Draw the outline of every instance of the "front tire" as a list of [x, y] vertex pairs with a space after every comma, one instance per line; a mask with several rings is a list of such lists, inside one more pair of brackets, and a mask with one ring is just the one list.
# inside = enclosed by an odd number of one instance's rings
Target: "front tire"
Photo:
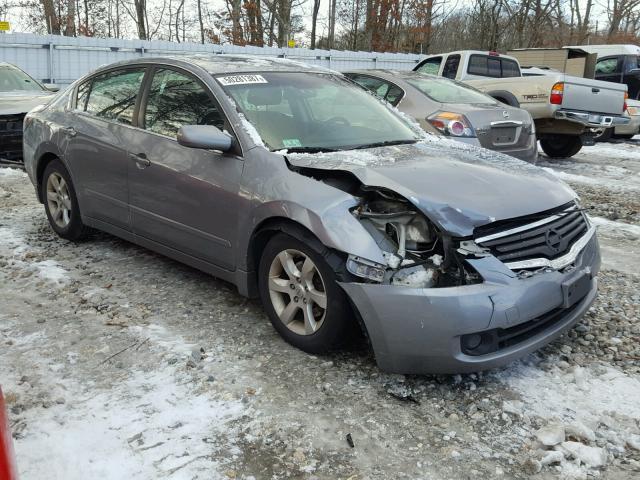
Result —
[[263, 251], [258, 270], [258, 284], [261, 300], [273, 326], [288, 343], [308, 353], [325, 353], [345, 345], [352, 337], [354, 330], [354, 317], [347, 296], [337, 283], [337, 274], [325, 259], [334, 254], [313, 238], [307, 243], [284, 233], [278, 233], [268, 242]]
[[571, 135], [549, 135], [540, 140], [540, 144], [542, 149], [547, 156], [551, 158], [568, 158], [573, 156], [581, 150], [582, 146], [582, 142], [579, 136]]
[[44, 204], [47, 217], [52, 228], [59, 236], [68, 240], [75, 241], [81, 238], [85, 232], [85, 228], [82, 222], [76, 194], [70, 175], [61, 161], [56, 159], [52, 161], [46, 166], [41, 183], [41, 194]]

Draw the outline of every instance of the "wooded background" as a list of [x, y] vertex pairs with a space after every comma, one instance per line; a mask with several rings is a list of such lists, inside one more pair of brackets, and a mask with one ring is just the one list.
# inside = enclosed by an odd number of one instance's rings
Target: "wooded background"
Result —
[[640, 43], [640, 0], [283, 0], [0, 0], [0, 19], [7, 19], [20, 26], [21, 31], [32, 33], [174, 41], [285, 47], [291, 39], [299, 47], [387, 52], [432, 53], [466, 48], [506, 50], [515, 48], [607, 43]]

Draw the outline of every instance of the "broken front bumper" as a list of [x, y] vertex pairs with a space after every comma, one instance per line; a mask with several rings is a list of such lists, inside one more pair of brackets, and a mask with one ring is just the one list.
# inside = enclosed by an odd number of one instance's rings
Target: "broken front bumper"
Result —
[[[575, 268], [565, 272], [553, 271], [534, 274], [528, 278], [519, 278], [493, 256], [468, 261], [485, 279], [484, 283], [457, 287], [423, 289], [388, 285], [357, 283], [345, 283], [341, 284], [357, 308], [364, 322], [379, 366], [382, 370], [397, 373], [457, 373], [477, 371], [501, 366], [540, 348], [565, 332], [581, 318], [595, 300], [597, 288], [596, 276], [600, 266], [600, 255], [595, 234], [576, 259]], [[476, 336], [493, 339], [493, 351], [483, 354], [469, 354], [463, 340]], [[567, 285], [572, 285], [581, 278], [587, 282], [578, 300], [567, 307]]]
[[621, 125], [625, 125], [629, 123], [629, 117], [613, 115], [597, 114], [585, 112], [565, 110], [560, 110], [555, 111], [554, 116], [556, 119], [569, 121], [581, 124], [587, 127], [596, 128], [607, 128]]

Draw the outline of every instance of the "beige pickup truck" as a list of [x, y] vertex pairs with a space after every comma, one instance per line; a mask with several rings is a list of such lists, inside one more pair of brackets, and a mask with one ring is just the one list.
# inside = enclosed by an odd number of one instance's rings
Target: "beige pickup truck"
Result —
[[593, 130], [628, 124], [630, 117], [623, 115], [626, 109], [627, 85], [570, 76], [560, 72], [537, 76], [522, 76], [519, 63], [515, 58], [493, 52], [467, 50], [428, 56], [415, 67], [414, 71], [438, 75], [466, 83], [506, 104], [527, 110], [535, 121], [536, 133], [542, 149], [549, 157], [557, 158], [570, 157], [579, 152], [583, 145], [593, 145]]

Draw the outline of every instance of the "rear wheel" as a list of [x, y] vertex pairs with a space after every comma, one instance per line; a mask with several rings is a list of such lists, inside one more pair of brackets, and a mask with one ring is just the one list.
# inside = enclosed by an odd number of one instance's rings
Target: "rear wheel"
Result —
[[273, 326], [288, 343], [309, 353], [323, 353], [343, 345], [350, 340], [354, 331], [354, 318], [346, 294], [338, 285], [336, 274], [326, 260], [332, 253], [318, 242], [307, 244], [287, 234], [279, 233], [268, 242], [262, 254], [258, 272], [258, 281], [261, 300]]
[[578, 153], [582, 147], [582, 142], [579, 136], [573, 135], [549, 135], [540, 140], [540, 144], [542, 149], [546, 155], [552, 158], [568, 158]]
[[60, 160], [57, 159], [50, 162], [46, 167], [43, 175], [41, 187], [44, 204], [47, 217], [52, 228], [60, 237], [74, 241], [80, 239], [85, 232], [85, 228], [82, 222], [76, 194], [70, 176], [68, 172]]

